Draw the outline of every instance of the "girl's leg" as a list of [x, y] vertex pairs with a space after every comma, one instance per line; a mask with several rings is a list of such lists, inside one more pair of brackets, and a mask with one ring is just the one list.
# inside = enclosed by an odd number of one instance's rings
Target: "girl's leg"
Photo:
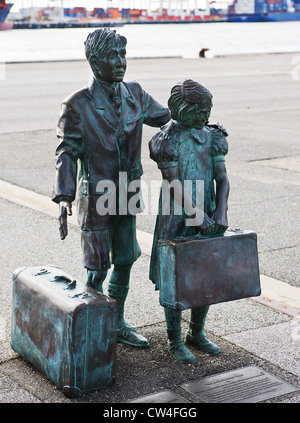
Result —
[[186, 334], [185, 339], [185, 344], [194, 346], [203, 351], [214, 355], [219, 354], [220, 350], [218, 346], [209, 340], [206, 336], [203, 331], [207, 314], [210, 306], [201, 306], [203, 307], [191, 308], [191, 318], [189, 328]]
[[182, 339], [181, 334], [181, 311], [177, 311], [166, 307], [164, 307], [167, 328], [168, 340], [168, 350], [172, 357], [181, 362], [192, 363], [196, 362], [196, 358], [185, 346]]

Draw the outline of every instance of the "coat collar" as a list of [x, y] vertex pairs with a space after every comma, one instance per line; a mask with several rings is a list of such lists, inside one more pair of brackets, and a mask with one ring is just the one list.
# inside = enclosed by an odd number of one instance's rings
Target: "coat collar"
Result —
[[117, 128], [116, 120], [124, 126], [127, 119], [129, 109], [125, 106], [133, 107], [135, 104], [134, 99], [126, 83], [122, 82], [119, 83], [120, 93], [120, 97], [122, 101], [122, 108], [121, 117], [119, 120], [116, 116], [115, 111], [111, 102], [108, 98], [106, 87], [104, 88], [101, 84], [97, 83], [96, 78], [92, 77], [88, 84], [88, 88], [93, 98], [96, 109], [102, 112], [103, 117], [109, 122], [112, 127]]
[[[89, 80], [88, 88], [93, 98], [95, 105], [97, 109], [106, 109], [109, 105], [107, 99], [107, 94], [106, 94], [102, 85], [97, 83], [96, 79], [93, 77]], [[129, 106], [133, 106], [134, 104], [134, 100], [132, 95], [129, 89], [127, 84], [123, 82], [119, 83], [120, 90], [120, 94], [121, 98], [126, 100], [126, 101]]]

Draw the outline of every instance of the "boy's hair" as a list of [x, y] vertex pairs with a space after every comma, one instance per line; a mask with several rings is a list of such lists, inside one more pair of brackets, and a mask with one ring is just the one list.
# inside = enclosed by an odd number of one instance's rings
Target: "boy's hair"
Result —
[[171, 112], [172, 118], [176, 120], [184, 121], [186, 114], [187, 114], [196, 108], [198, 104], [205, 102], [209, 97], [210, 101], [213, 97], [209, 90], [200, 84], [192, 80], [189, 79], [177, 84], [172, 88], [170, 97], [168, 101], [168, 106]]
[[101, 28], [89, 34], [84, 44], [85, 46], [85, 52], [87, 60], [91, 63], [91, 58], [94, 56], [99, 56], [100, 58], [104, 58], [109, 50], [114, 46], [121, 47], [125, 47], [127, 43], [127, 39], [123, 36], [119, 34], [117, 34], [115, 30], [111, 30], [110, 28]]

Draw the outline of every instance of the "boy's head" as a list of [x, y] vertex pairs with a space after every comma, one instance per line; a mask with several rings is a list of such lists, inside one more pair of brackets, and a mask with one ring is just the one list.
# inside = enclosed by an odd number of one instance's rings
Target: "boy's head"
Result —
[[213, 97], [209, 90], [200, 84], [192, 80], [186, 80], [177, 84], [172, 88], [170, 97], [168, 102], [168, 106], [171, 112], [172, 118], [179, 121], [187, 127], [190, 128], [202, 129], [207, 124], [212, 106], [212, 99]]
[[98, 79], [102, 79], [111, 82], [121, 81], [123, 79], [126, 69], [126, 47], [127, 41], [125, 37], [116, 33], [116, 31], [109, 28], [101, 28], [89, 34], [85, 43], [85, 53], [94, 74]]

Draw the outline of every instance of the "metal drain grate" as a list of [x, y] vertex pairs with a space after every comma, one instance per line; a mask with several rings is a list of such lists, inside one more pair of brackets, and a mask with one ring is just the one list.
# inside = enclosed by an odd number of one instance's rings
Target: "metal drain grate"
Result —
[[186, 383], [180, 387], [188, 391], [207, 403], [254, 403], [296, 391], [299, 389], [285, 382], [255, 366], [247, 367], [207, 377], [200, 380]]

